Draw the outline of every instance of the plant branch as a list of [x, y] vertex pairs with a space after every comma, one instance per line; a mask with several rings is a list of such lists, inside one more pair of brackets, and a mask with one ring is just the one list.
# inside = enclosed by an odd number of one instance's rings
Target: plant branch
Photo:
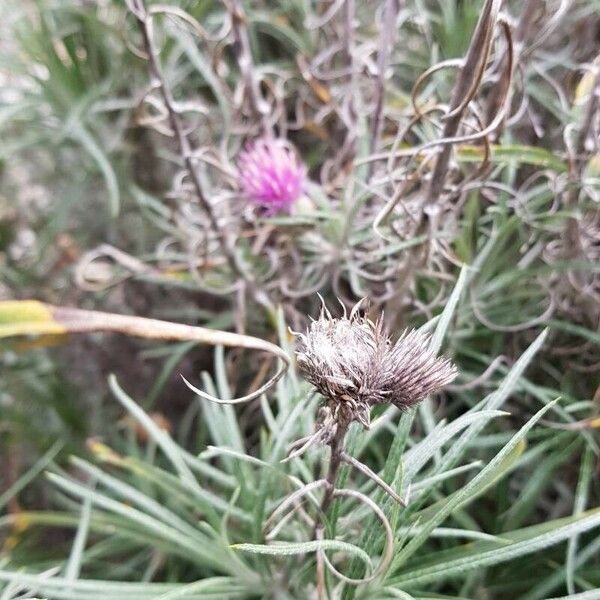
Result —
[[[400, 0], [386, 0], [383, 13], [383, 21], [377, 58], [378, 60], [377, 67], [378, 73], [377, 73], [375, 109], [373, 117], [372, 126], [370, 149], [371, 154], [377, 152], [383, 127], [383, 117], [382, 119], [384, 101], [385, 75], [389, 60], [389, 56], [392, 49], [395, 33], [396, 22], [400, 6]], [[370, 170], [372, 171], [374, 165], [371, 163]]]
[[344, 439], [350, 425], [350, 421], [343, 419], [335, 421], [335, 431], [328, 444], [330, 448], [330, 457], [327, 474], [325, 480], [325, 492], [319, 508], [319, 512], [316, 518], [313, 534], [313, 539], [319, 539], [319, 535], [322, 535], [323, 525], [323, 519], [334, 498], [335, 492], [335, 485], [340, 467], [343, 461], [344, 449]]
[[151, 18], [147, 11], [143, 0], [129, 0], [129, 6], [136, 19], [142, 36], [145, 54], [148, 61], [153, 82], [160, 94], [166, 109], [170, 126], [177, 140], [186, 170], [190, 178], [196, 197], [209, 219], [211, 227], [218, 237], [222, 252], [231, 270], [243, 281], [245, 286], [256, 301], [272, 313], [274, 305], [265, 292], [258, 287], [253, 277], [246, 269], [239, 259], [230, 237], [220, 225], [216, 214], [205, 194], [193, 163], [193, 151], [190, 141], [185, 132], [179, 117], [171, 91], [165, 79], [158, 61], [156, 49], [153, 43], [150, 24]]
[[[600, 64], [595, 64], [596, 72], [590, 93], [589, 99], [586, 106], [575, 143], [570, 155], [569, 177], [570, 189], [566, 197], [566, 206], [573, 209], [577, 204], [580, 191], [579, 185], [585, 165], [587, 152], [586, 146], [588, 138], [593, 127], [593, 121], [600, 104]], [[582, 248], [579, 219], [575, 216], [571, 216], [568, 221], [564, 237], [564, 241], [568, 259], [574, 259], [581, 253]], [[581, 273], [576, 276], [581, 277]]]
[[[515, 30], [513, 48], [514, 56], [513, 60], [515, 69], [523, 57], [523, 52], [531, 27], [535, 20], [536, 14], [540, 11], [542, 4], [541, 0], [527, 0]], [[487, 121], [491, 122], [496, 114], [502, 109], [502, 104], [511, 105], [512, 95], [510, 88], [512, 77], [510, 71], [505, 74], [500, 76], [499, 84], [491, 95], [487, 111]], [[505, 114], [493, 135], [494, 140], [500, 139], [506, 123], [506, 116]]]
[[335, 484], [342, 461], [344, 439], [348, 429], [348, 425], [341, 421], [336, 424], [336, 430], [332, 440], [329, 444], [330, 448], [330, 458], [327, 476], [326, 477], [327, 485], [321, 506], [321, 511], [324, 515], [330, 506], [334, 496]]
[[587, 103], [584, 111], [582, 120], [578, 128], [578, 133], [570, 158], [570, 169], [569, 176], [572, 186], [566, 202], [568, 206], [574, 206], [577, 202], [579, 191], [577, 183], [581, 176], [585, 163], [587, 153], [586, 150], [586, 145], [590, 132], [593, 128], [593, 121], [600, 104], [600, 63], [595, 66], [596, 71], [589, 95], [589, 99]]
[[400, 504], [405, 507], [407, 506], [407, 502], [400, 497], [391, 486], [390, 486], [373, 471], [368, 467], [353, 457], [344, 452], [342, 454], [342, 460], [351, 466], [355, 467], [356, 469], [360, 471], [369, 478], [395, 500]]
[[266, 117], [269, 107], [261, 93], [258, 80], [255, 75], [256, 70], [254, 65], [247, 28], [247, 20], [240, 0], [225, 0], [225, 4], [232, 18], [232, 26], [236, 47], [236, 55], [238, 64], [251, 105], [253, 111], [260, 120], [265, 135], [272, 135], [272, 128]]
[[[330, 452], [330, 457], [327, 475], [325, 480], [325, 492], [316, 517], [313, 533], [313, 539], [318, 540], [324, 539], [324, 528], [323, 519], [335, 496], [335, 485], [340, 467], [343, 461], [344, 451], [344, 439], [349, 427], [349, 421], [345, 420], [338, 420], [335, 425], [335, 432], [329, 442]], [[325, 561], [325, 556], [323, 552], [317, 553], [317, 596], [318, 600], [323, 600], [325, 597], [325, 578], [323, 565]]]
[[[501, 0], [486, 0], [474, 32], [471, 41], [464, 64], [459, 73], [453, 92], [449, 110], [445, 117], [445, 123], [442, 135], [442, 139], [455, 138], [467, 106], [476, 93], [481, 81], [491, 46], [496, 19], [500, 8]], [[441, 195], [445, 181], [451, 156], [452, 144], [444, 144], [435, 164], [430, 184], [426, 195], [425, 206], [432, 206]]]
[[347, 130], [341, 154], [344, 157], [348, 156], [350, 160], [354, 160], [356, 153], [357, 129], [357, 103], [359, 92], [354, 61], [355, 31], [355, 0], [345, 0], [344, 4], [343, 21], [343, 45], [346, 64], [348, 68], [348, 74], [347, 95], [344, 101], [346, 106], [344, 118]]

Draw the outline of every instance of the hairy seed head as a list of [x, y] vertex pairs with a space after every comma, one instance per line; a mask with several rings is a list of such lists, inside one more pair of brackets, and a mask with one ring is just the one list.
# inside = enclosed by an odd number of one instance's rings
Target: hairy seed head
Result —
[[430, 336], [417, 330], [405, 330], [394, 344], [384, 330], [381, 317], [375, 322], [358, 314], [359, 302], [348, 317], [334, 318], [324, 307], [317, 321], [313, 321], [305, 334], [298, 334], [297, 361], [302, 374], [325, 397], [328, 407], [335, 412], [342, 410], [350, 420], [357, 420], [368, 427], [370, 408], [378, 404], [393, 404], [401, 410], [405, 410], [415, 405], [427, 396], [451, 382], [456, 377], [456, 368], [447, 358], [436, 357], [430, 346]]

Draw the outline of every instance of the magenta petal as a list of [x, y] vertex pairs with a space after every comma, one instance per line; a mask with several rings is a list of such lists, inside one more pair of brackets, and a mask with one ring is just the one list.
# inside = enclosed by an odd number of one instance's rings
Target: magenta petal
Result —
[[240, 154], [238, 160], [238, 168], [240, 185], [245, 195], [250, 201], [263, 208], [268, 216], [284, 211], [288, 211], [301, 194], [306, 172], [305, 166], [299, 161], [295, 152], [286, 139], [261, 138], [246, 146]]

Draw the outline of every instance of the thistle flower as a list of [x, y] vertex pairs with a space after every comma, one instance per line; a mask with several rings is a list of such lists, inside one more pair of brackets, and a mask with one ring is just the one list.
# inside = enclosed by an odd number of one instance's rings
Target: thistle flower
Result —
[[333, 318], [324, 306], [318, 319], [312, 322], [306, 334], [299, 334], [297, 357], [298, 366], [306, 379], [324, 396], [329, 421], [358, 421], [368, 428], [371, 407], [380, 404], [392, 404], [404, 411], [415, 405], [431, 393], [450, 383], [456, 375], [456, 369], [448, 359], [436, 357], [430, 346], [430, 339], [428, 335], [416, 330], [406, 330], [394, 344], [384, 331], [382, 318], [374, 322], [358, 314], [359, 302], [348, 317]]
[[270, 215], [280, 212], [289, 211], [294, 202], [300, 197], [306, 173], [306, 168], [299, 160], [291, 144], [286, 139], [260, 138], [247, 146], [240, 154], [238, 161], [239, 180], [244, 193], [249, 200], [265, 209], [266, 213]]

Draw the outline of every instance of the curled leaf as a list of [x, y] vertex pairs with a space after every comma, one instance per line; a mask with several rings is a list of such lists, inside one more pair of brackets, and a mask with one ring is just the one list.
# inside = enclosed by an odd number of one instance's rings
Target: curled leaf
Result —
[[[227, 402], [238, 402], [251, 400], [266, 392], [285, 373], [290, 362], [288, 355], [278, 346], [262, 339], [236, 333], [141, 317], [55, 306], [32, 300], [0, 302], [0, 338], [25, 335], [39, 335], [93, 332], [113, 332], [135, 337], [168, 341], [195, 341], [209, 345], [242, 348], [267, 352], [281, 359], [280, 367], [274, 376], [249, 395]], [[190, 388], [204, 398], [217, 402], [222, 401], [196, 388], [184, 379]]]

